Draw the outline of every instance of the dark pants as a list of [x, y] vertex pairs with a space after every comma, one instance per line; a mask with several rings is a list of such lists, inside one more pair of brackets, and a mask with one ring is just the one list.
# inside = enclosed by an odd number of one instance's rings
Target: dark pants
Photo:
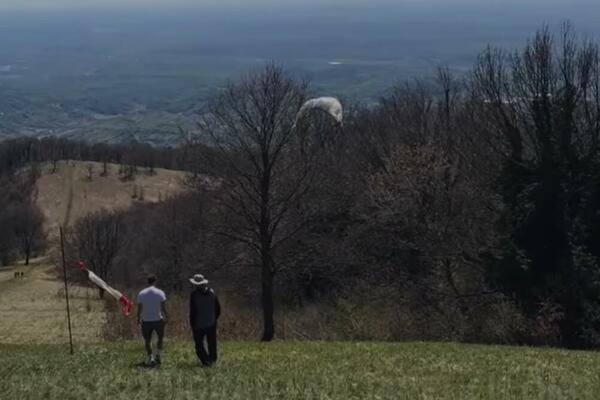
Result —
[[[197, 329], [193, 329], [193, 336], [195, 344], [196, 353], [203, 365], [207, 366], [217, 361], [217, 328], [216, 325], [212, 327]], [[208, 352], [207, 352], [204, 341], [205, 337], [208, 345]]]
[[145, 347], [148, 355], [151, 355], [152, 353], [151, 341], [153, 332], [156, 332], [158, 337], [157, 346], [158, 349], [161, 350], [163, 345], [164, 332], [165, 328], [165, 324], [163, 320], [159, 321], [142, 321], [142, 335], [145, 343]]

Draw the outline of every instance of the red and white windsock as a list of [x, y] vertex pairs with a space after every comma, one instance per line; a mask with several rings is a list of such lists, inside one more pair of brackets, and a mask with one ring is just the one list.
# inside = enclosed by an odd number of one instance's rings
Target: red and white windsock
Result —
[[77, 264], [81, 271], [86, 272], [90, 281], [91, 281], [99, 287], [104, 290], [117, 300], [122, 306], [123, 315], [128, 316], [131, 314], [133, 307], [133, 302], [120, 292], [110, 286], [99, 277], [91, 271], [86, 267], [84, 261], [79, 261]]

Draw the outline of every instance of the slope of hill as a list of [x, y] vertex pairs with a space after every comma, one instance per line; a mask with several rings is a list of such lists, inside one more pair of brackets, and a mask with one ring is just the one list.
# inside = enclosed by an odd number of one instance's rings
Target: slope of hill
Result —
[[[151, 175], [142, 170], [131, 180], [123, 180], [119, 173], [119, 165], [109, 164], [107, 176], [101, 176], [102, 164], [94, 162], [68, 161], [59, 161], [56, 172], [52, 173], [50, 165], [43, 165], [42, 174], [37, 184], [36, 200], [46, 217], [46, 230], [53, 236], [61, 223], [67, 226], [74, 223], [77, 219], [90, 213], [102, 209], [114, 210], [127, 208], [136, 202], [157, 202], [184, 190], [185, 172], [160, 169], [155, 169], [155, 173]], [[89, 177], [89, 167], [93, 173], [90, 181]]]
[[[6, 268], [0, 272], [0, 313], [3, 321], [0, 325], [0, 343], [6, 344], [45, 343], [64, 343], [68, 340], [67, 319], [65, 309], [64, 287], [62, 281], [57, 279], [52, 263], [46, 258], [33, 259], [29, 266], [20, 265], [14, 268]], [[89, 286], [83, 286], [72, 284], [69, 288], [73, 334], [74, 340], [78, 343], [99, 341], [106, 316], [104, 302], [98, 299], [97, 290]], [[23, 276], [17, 277], [13, 276], [15, 271], [23, 272]]]
[[[151, 175], [141, 169], [132, 179], [123, 180], [118, 165], [109, 164], [107, 176], [100, 176], [103, 169], [102, 163], [74, 161], [60, 161], [53, 173], [51, 164], [41, 165], [41, 176], [34, 191], [35, 201], [46, 217], [45, 228], [51, 239], [47, 256], [32, 260], [31, 264], [26, 266], [19, 260], [19, 265], [0, 269], [0, 313], [4, 320], [0, 327], [0, 343], [51, 343], [64, 342], [66, 335], [66, 320], [62, 279], [58, 279], [54, 269], [58, 248], [56, 241], [59, 225], [69, 226], [85, 215], [102, 209], [115, 210], [128, 208], [136, 202], [157, 202], [184, 190], [184, 172], [158, 169]], [[77, 341], [93, 342], [99, 340], [106, 315], [103, 301], [97, 300], [97, 292], [92, 286], [72, 284], [70, 295], [71, 299], [74, 335]], [[23, 273], [17, 277], [16, 272]]]

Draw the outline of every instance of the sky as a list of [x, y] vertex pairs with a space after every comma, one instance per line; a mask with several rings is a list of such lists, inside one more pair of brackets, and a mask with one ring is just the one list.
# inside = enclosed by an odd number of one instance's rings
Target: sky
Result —
[[587, 31], [587, 25], [595, 26], [600, 15], [600, 0], [595, 0], [0, 0], [0, 17], [15, 14], [50, 12], [94, 12], [99, 11], [125, 14], [133, 12], [143, 12], [147, 13], [169, 11], [175, 13], [181, 10], [217, 11], [222, 12], [233, 11], [239, 13], [261, 13], [267, 18], [270, 12], [301, 12], [307, 14], [326, 10], [333, 15], [337, 13], [344, 18], [381, 17], [393, 16], [401, 18], [403, 13], [412, 18], [415, 10], [425, 15], [430, 19], [446, 20], [450, 17], [480, 20], [485, 23], [486, 18], [505, 18], [509, 24], [512, 19], [522, 19], [535, 20], [538, 25], [542, 23], [554, 23], [559, 20], [570, 20]]
[[[76, 8], [104, 8], [130, 6], [131, 7], [165, 7], [188, 6], [240, 6], [249, 4], [260, 5], [280, 4], [295, 5], [299, 4], [304, 5], [328, 3], [329, 4], [360, 4], [365, 2], [360, 0], [330, 0], [326, 1], [312, 0], [3, 0], [0, 4], [3, 8], [12, 9], [53, 9]], [[390, 4], [392, 0], [372, 0], [370, 4]], [[417, 0], [397, 0], [409, 3], [420, 2]], [[420, 0], [430, 2], [435, 0]]]
[[[250, 5], [260, 6], [271, 5], [289, 5], [293, 6], [298, 5], [308, 6], [326, 3], [329, 4], [360, 4], [365, 2], [358, 0], [331, 0], [327, 1], [311, 0], [211, 0], [95, 0], [2, 0], [0, 3], [0, 8], [12, 10], [30, 10], [41, 9], [45, 10], [62, 9], [76, 9], [97, 8], [101, 9], [116, 8], [146, 7], [157, 8], [190, 7], [247, 7]], [[390, 4], [390, 0], [375, 0], [371, 3]], [[418, 0], [403, 0], [411, 3]]]
[[44, 9], [50, 10], [70, 8], [74, 9], [93, 8], [154, 7], [197, 7], [268, 6], [302, 6], [306, 7], [318, 5], [325, 6], [352, 6], [373, 7], [389, 5], [410, 5], [425, 6], [440, 5], [447, 6], [452, 4], [482, 6], [488, 5], [497, 6], [522, 6], [527, 7], [536, 5], [542, 7], [558, 7], [563, 6], [568, 7], [593, 6], [597, 0], [1, 0], [0, 9], [21, 10]]
[[594, 0], [0, 0], [0, 16], [36, 12], [88, 12], [103, 11], [117, 13], [168, 11], [177, 12], [181, 10], [219, 11], [254, 12], [263, 14], [267, 18], [269, 11], [285, 12], [298, 11], [308, 14], [325, 10], [332, 14], [339, 13], [344, 17], [359, 18], [366, 16], [383, 16], [409, 14], [417, 10], [434, 18], [448, 19], [448, 15], [474, 20], [487, 16], [507, 18], [509, 23], [512, 18], [518, 19], [525, 17], [538, 23], [554, 22], [560, 19], [568, 19], [576, 23], [595, 25], [600, 15], [600, 0]]

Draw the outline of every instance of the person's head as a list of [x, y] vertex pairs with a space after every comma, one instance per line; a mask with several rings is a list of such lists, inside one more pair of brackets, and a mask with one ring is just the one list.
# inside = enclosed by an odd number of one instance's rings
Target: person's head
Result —
[[196, 274], [190, 279], [190, 283], [198, 290], [204, 291], [208, 290], [208, 280], [201, 274]]
[[150, 286], [155, 285], [157, 278], [154, 274], [150, 274], [149, 276], [148, 274], [147, 281]]

